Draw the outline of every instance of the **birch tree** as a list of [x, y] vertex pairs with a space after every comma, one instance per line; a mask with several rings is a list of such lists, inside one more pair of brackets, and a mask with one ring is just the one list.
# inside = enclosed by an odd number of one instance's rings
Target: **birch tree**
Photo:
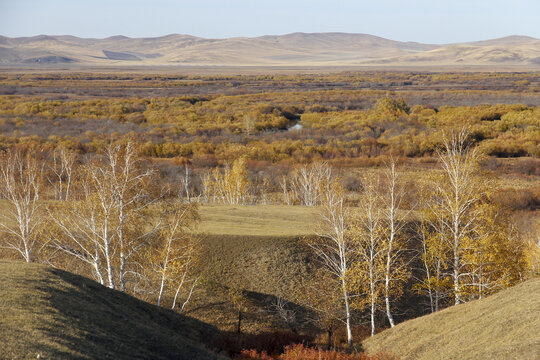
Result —
[[114, 247], [118, 240], [117, 223], [117, 217], [114, 198], [114, 185], [104, 173], [100, 165], [92, 163], [81, 169], [81, 189], [74, 200], [62, 206], [50, 207], [49, 212], [52, 221], [56, 224], [58, 229], [52, 243], [56, 248], [91, 266], [97, 280], [102, 284], [114, 289], [116, 285], [115, 274]]
[[187, 165], [189, 164], [185, 164], [182, 176], [180, 180], [181, 184], [181, 191], [179, 196], [183, 197], [182, 196], [181, 194], [183, 193], [187, 202], [191, 201], [192, 186], [192, 182], [191, 178], [192, 174], [191, 168]]
[[408, 211], [402, 211], [402, 207], [405, 195], [405, 189], [401, 182], [399, 174], [396, 167], [396, 161], [392, 158], [384, 174], [386, 180], [381, 193], [382, 207], [382, 219], [384, 230], [385, 249], [384, 294], [386, 313], [388, 319], [391, 327], [395, 326], [391, 308], [392, 298], [401, 292], [402, 285], [407, 277], [407, 264], [404, 257], [407, 250], [407, 242], [404, 238], [403, 230], [406, 224], [406, 218], [408, 215]]
[[433, 214], [431, 226], [440, 234], [440, 239], [449, 250], [449, 265], [450, 271], [449, 275], [452, 279], [454, 304], [462, 303], [463, 282], [464, 278], [470, 275], [464, 257], [471, 245], [469, 241], [474, 229], [474, 225], [479, 214], [475, 206], [480, 199], [482, 192], [475, 174], [478, 160], [478, 153], [475, 148], [471, 148], [468, 139], [468, 133], [463, 130], [452, 134], [450, 139], [445, 138], [443, 142], [443, 149], [438, 154], [439, 161], [442, 167], [443, 173], [442, 178], [432, 186], [434, 193], [429, 206]]
[[490, 200], [489, 187], [475, 172], [477, 168], [478, 152], [469, 146], [466, 131], [461, 131], [444, 140], [444, 149], [438, 154], [443, 171], [441, 177], [432, 181], [425, 219], [424, 258], [428, 278], [421, 286], [435, 292], [430, 294], [434, 297], [433, 311], [437, 311], [446, 291], [453, 297], [453, 303], [457, 304], [476, 298], [481, 298], [499, 289], [520, 281], [527, 272], [526, 257], [526, 245], [508, 221], [508, 216], [502, 216]]
[[56, 200], [63, 201], [68, 201], [69, 199], [73, 176], [73, 171], [76, 159], [75, 154], [66, 149], [62, 148], [61, 149], [57, 149], [53, 151], [51, 164], [48, 166], [52, 176], [48, 179], [54, 190]]
[[205, 203], [209, 203], [212, 190], [212, 178], [211, 173], [207, 170], [201, 173], [200, 177], [201, 185], [200, 192], [200, 196], [202, 196], [203, 200]]
[[156, 244], [155, 248], [149, 250], [155, 254], [152, 255], [152, 268], [158, 274], [159, 280], [159, 288], [158, 292], [157, 305], [161, 306], [164, 294], [169, 293], [173, 298], [171, 308], [175, 308], [181, 292], [187, 288], [186, 295], [180, 309], [181, 313], [191, 298], [194, 289], [198, 282], [197, 277], [193, 278], [191, 276], [199, 246], [199, 238], [191, 232], [194, 223], [198, 220], [198, 214], [196, 204], [189, 204], [180, 207], [174, 206], [168, 213], [160, 230], [160, 244]]
[[115, 287], [113, 272], [112, 250], [113, 234], [112, 228], [113, 216], [112, 203], [99, 201], [106, 198], [105, 194], [97, 194], [87, 179], [82, 179], [81, 190], [76, 199], [60, 206], [49, 206], [49, 215], [57, 229], [52, 236], [51, 245], [89, 266], [96, 280], [101, 284], [111, 288]]
[[325, 200], [323, 197], [326, 189], [323, 189], [331, 184], [332, 174], [332, 169], [326, 162], [316, 162], [309, 165], [300, 167], [291, 177], [290, 186], [290, 190], [299, 201], [300, 205], [313, 206], [323, 202]]
[[309, 242], [310, 246], [321, 260], [326, 270], [338, 280], [342, 297], [344, 308], [344, 321], [346, 326], [348, 347], [352, 349], [353, 343], [353, 339], [351, 327], [351, 309], [349, 277], [349, 271], [356, 258], [356, 254], [353, 242], [347, 231], [348, 221], [348, 211], [344, 204], [344, 190], [336, 180], [329, 185], [328, 190], [323, 195], [321, 209], [320, 220], [317, 233], [319, 239]]
[[43, 167], [33, 158], [29, 154], [25, 155], [15, 152], [10, 151], [0, 156], [0, 193], [5, 202], [0, 215], [0, 230], [4, 235], [0, 246], [19, 253], [26, 262], [34, 262], [42, 246], [40, 238], [40, 227], [43, 221], [41, 210], [40, 196], [43, 180]]
[[232, 167], [228, 163], [221, 172], [217, 167], [213, 172], [210, 180], [209, 187], [215, 197], [225, 204], [235, 205], [246, 204], [250, 185], [248, 177], [247, 167], [245, 158], [241, 158], [234, 161]]
[[155, 173], [150, 170], [142, 170], [132, 143], [122, 145], [109, 145], [104, 155], [91, 161], [81, 169], [81, 190], [76, 199], [64, 211], [51, 211], [50, 215], [57, 227], [59, 236], [52, 241], [55, 247], [90, 265], [99, 281], [111, 288], [125, 291], [129, 274], [133, 280], [137, 277], [136, 263], [132, 260], [148, 243], [156, 234], [160, 224], [161, 216], [149, 213], [151, 207], [162, 196], [151, 191]]
[[112, 186], [110, 194], [117, 220], [115, 251], [117, 250], [120, 262], [118, 272], [121, 292], [126, 290], [126, 277], [129, 273], [127, 267], [129, 260], [148, 242], [149, 238], [155, 234], [159, 227], [159, 223], [153, 224], [146, 221], [145, 211], [161, 198], [164, 194], [151, 194], [152, 180], [155, 180], [155, 171], [142, 169], [133, 144], [129, 142], [124, 145], [111, 145], [107, 148], [103, 166], [93, 168], [90, 172], [95, 183], [99, 187], [106, 182]]
[[355, 241], [355, 250], [357, 253], [358, 259], [352, 268], [351, 275], [351, 284], [355, 291], [360, 296], [356, 299], [360, 307], [369, 309], [371, 329], [371, 336], [375, 335], [376, 327], [375, 317], [377, 309], [380, 304], [384, 291], [384, 287], [386, 271], [386, 246], [383, 238], [382, 225], [382, 216], [380, 208], [380, 197], [378, 191], [378, 184], [372, 179], [365, 179], [364, 184], [364, 191], [361, 198], [359, 210], [355, 217], [354, 225], [351, 230], [353, 232]]
[[295, 202], [297, 198], [297, 196], [294, 188], [291, 188], [290, 183], [287, 176], [283, 175], [280, 179], [279, 183], [281, 191], [283, 196], [283, 200], [286, 205], [294, 205]]

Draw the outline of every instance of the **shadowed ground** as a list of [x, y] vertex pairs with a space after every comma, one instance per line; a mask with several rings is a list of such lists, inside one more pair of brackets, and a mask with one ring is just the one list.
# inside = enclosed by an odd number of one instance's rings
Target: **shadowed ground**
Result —
[[93, 281], [83, 277], [45, 266], [20, 262], [0, 261], [0, 345], [0, 358], [21, 358], [64, 359], [70, 358], [93, 359], [213, 359], [219, 358], [202, 343], [210, 344], [219, 337], [219, 332], [212, 326], [138, 300], [126, 294], [106, 288]]

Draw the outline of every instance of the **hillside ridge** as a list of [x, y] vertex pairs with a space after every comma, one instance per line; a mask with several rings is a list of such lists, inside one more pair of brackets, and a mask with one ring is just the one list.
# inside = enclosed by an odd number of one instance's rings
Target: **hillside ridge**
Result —
[[[532, 37], [517, 35], [488, 40], [449, 44], [427, 44], [411, 41], [396, 41], [373, 35], [337, 32], [315, 33], [296, 32], [283, 35], [268, 35], [253, 37], [205, 38], [184, 34], [172, 34], [156, 37], [133, 38], [122, 35], [116, 35], [100, 39], [94, 38], [82, 38], [70, 35], [42, 35], [12, 38], [0, 35], [0, 65], [35, 64], [75, 64], [79, 66], [232, 66], [439, 66], [486, 65], [533, 66], [540, 64], [540, 40]], [[117, 52], [117, 56], [106, 56], [112, 51]]]

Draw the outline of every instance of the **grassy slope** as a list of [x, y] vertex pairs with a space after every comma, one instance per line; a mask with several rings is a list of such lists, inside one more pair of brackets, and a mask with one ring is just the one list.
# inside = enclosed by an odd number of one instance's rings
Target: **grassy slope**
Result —
[[210, 235], [205, 239], [206, 245], [206, 256], [213, 265], [217, 271], [212, 278], [215, 283], [208, 283], [199, 289], [186, 314], [212, 324], [225, 331], [233, 331], [236, 325], [237, 315], [225, 291], [227, 287], [239, 287], [251, 293], [246, 295], [249, 299], [250, 305], [243, 322], [243, 331], [256, 333], [278, 328], [282, 325], [266, 313], [268, 302], [275, 296], [280, 296], [289, 301], [294, 301], [294, 291], [300, 278], [308, 275], [310, 271], [311, 254], [300, 239], [296, 237], [249, 236], [229, 235]]
[[296, 285], [295, 280], [309, 272], [311, 254], [302, 242], [302, 236], [314, 233], [314, 226], [317, 212], [316, 208], [297, 206], [271, 205], [240, 206], [220, 205], [202, 205], [200, 209], [202, 221], [199, 230], [207, 235], [202, 239], [205, 247], [205, 259], [217, 269], [222, 269], [212, 277], [215, 283], [208, 283], [197, 290], [193, 300], [187, 308], [187, 314], [227, 331], [234, 331], [238, 315], [228, 298], [226, 288], [238, 286], [253, 293], [249, 295], [250, 310], [244, 315], [242, 330], [248, 332], [267, 331], [283, 325], [267, 313], [267, 301], [278, 295], [293, 302], [293, 291]]
[[213, 359], [218, 357], [206, 348], [201, 342], [211, 343], [218, 335], [217, 330], [211, 326], [140, 301], [126, 294], [111, 290], [83, 277], [45, 266], [18, 262], [0, 261], [0, 347], [0, 358], [36, 358], [38, 354], [45, 359], [79, 358], [86, 359], [193, 359]]
[[382, 349], [392, 351], [403, 359], [540, 359], [540, 279], [534, 279], [486, 298], [446, 309], [440, 312], [404, 322], [365, 341], [363, 345], [367, 351], [372, 352]]

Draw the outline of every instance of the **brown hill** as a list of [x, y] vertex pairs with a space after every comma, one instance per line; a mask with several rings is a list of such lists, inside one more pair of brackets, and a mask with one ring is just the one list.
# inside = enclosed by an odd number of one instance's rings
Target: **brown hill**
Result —
[[523, 36], [512, 36], [499, 39], [458, 44], [438, 45], [395, 41], [365, 34], [331, 33], [293, 33], [279, 36], [270, 35], [252, 38], [244, 37], [221, 39], [207, 39], [186, 35], [174, 34], [152, 38], [131, 38], [119, 35], [102, 39], [80, 38], [73, 36], [54, 36], [44, 35], [16, 38], [0, 37], [0, 65], [63, 63], [80, 66], [201, 65], [249, 66], [360, 66], [365, 65], [406, 66], [475, 65], [534, 65], [540, 62], [540, 39]]
[[404, 65], [431, 65], [435, 64], [442, 65], [526, 65], [535, 64], [540, 58], [540, 40], [535, 38], [520, 36], [512, 36], [498, 39], [477, 42], [458, 44], [452, 44], [415, 54], [374, 60], [372, 63], [388, 63]]

